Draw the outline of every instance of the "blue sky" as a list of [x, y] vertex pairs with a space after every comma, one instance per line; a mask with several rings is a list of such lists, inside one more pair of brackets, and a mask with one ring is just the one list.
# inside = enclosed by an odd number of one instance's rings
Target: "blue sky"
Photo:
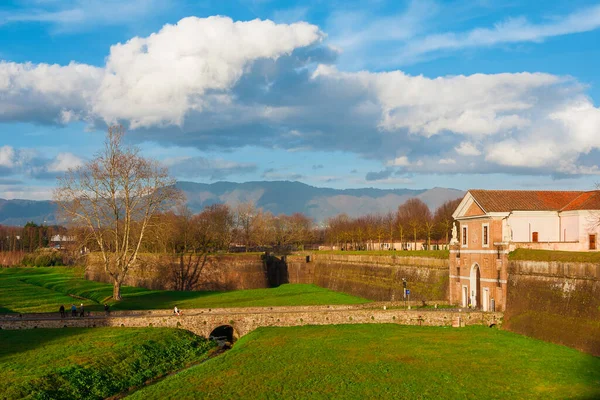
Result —
[[600, 3], [591, 1], [522, 1], [384, 1], [287, 1], [265, 0], [209, 1], [145, 0], [11, 0], [0, 2], [0, 198], [50, 199], [57, 175], [90, 159], [101, 146], [107, 126], [117, 123], [127, 127], [127, 140], [164, 163], [178, 179], [198, 182], [268, 180], [297, 180], [316, 186], [336, 187], [421, 188], [592, 189], [598, 181], [600, 148], [600, 80], [597, 66], [600, 55]]

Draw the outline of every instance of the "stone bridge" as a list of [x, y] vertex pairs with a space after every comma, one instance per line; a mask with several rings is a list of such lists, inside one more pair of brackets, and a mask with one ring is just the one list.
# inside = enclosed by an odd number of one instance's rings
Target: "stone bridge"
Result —
[[490, 326], [494, 324], [501, 325], [503, 314], [498, 312], [487, 312], [460, 310], [428, 309], [407, 310], [398, 308], [394, 303], [370, 303], [362, 305], [278, 307], [223, 308], [213, 309], [187, 309], [178, 317], [169, 310], [134, 311], [113, 311], [108, 317], [101, 314], [82, 317], [62, 317], [52, 314], [31, 314], [19, 315], [11, 314], [0, 316], [0, 329], [60, 328], [71, 327], [164, 327], [185, 329], [201, 336], [209, 337], [215, 329], [223, 326], [232, 327], [234, 340], [241, 337], [259, 327], [277, 326], [281, 327], [311, 325], [354, 324], [373, 323], [392, 323], [406, 325], [431, 326], [450, 326], [483, 325]]

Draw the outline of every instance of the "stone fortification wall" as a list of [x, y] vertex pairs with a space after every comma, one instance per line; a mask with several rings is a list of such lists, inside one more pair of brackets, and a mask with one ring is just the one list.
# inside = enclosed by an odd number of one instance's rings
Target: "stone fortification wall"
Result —
[[407, 282], [407, 287], [411, 292], [410, 299], [418, 301], [447, 300], [448, 296], [449, 263], [447, 259], [440, 259], [416, 257], [379, 256], [361, 255], [338, 255], [313, 253], [308, 264], [303, 258], [296, 256], [288, 257], [288, 273], [291, 282], [306, 282], [310, 280], [317, 285], [323, 287], [378, 301], [398, 301], [403, 299], [403, 277]]
[[[232, 290], [262, 288], [269, 287], [269, 283], [267, 267], [263, 261], [261, 255], [253, 254], [242, 254], [238, 255], [212, 255], [207, 257], [198, 282], [192, 289], [197, 290]], [[176, 279], [174, 272], [178, 267], [177, 260], [170, 256], [151, 254], [144, 254], [139, 257], [139, 261], [130, 269], [125, 281], [125, 285], [143, 287], [151, 289], [172, 290], [176, 288]], [[91, 254], [88, 258], [85, 275], [87, 279], [110, 283], [109, 277], [103, 268], [99, 254]]]
[[600, 264], [584, 263], [525, 261], [510, 261], [509, 265], [507, 302], [504, 327], [515, 332], [576, 348], [600, 357]]
[[[311, 253], [302, 255], [291, 255], [279, 257], [265, 257], [256, 254], [218, 255], [208, 257], [207, 262], [195, 290], [229, 290], [272, 287], [285, 283], [312, 283], [327, 288], [378, 301], [403, 301], [403, 277], [407, 282], [407, 287], [411, 290], [410, 300], [419, 301], [437, 301], [441, 304], [448, 299], [448, 260], [417, 257], [376, 256], [358, 255], [339, 255]], [[144, 255], [130, 271], [125, 284], [153, 289], [175, 289], [172, 270], [178, 266], [166, 256]], [[86, 278], [94, 280], [109, 282], [108, 277], [101, 266], [99, 256], [94, 254], [90, 256], [86, 270]]]

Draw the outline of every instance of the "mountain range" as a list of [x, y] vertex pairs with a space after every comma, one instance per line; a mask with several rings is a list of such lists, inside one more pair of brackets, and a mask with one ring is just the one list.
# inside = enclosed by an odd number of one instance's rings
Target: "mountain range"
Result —
[[[208, 184], [181, 181], [175, 185], [185, 193], [189, 208], [194, 212], [198, 212], [208, 205], [226, 203], [232, 206], [245, 202], [252, 202], [258, 207], [277, 215], [300, 212], [319, 222], [337, 214], [345, 213], [353, 217], [371, 213], [383, 213], [394, 210], [408, 199], [415, 197], [421, 199], [433, 211], [445, 201], [462, 197], [464, 192], [456, 189], [438, 188], [417, 190], [411, 189], [377, 189], [373, 188], [349, 189], [320, 188], [294, 181], [261, 181], [241, 183], [219, 182]], [[56, 224], [56, 207], [51, 201], [15, 200], [0, 199], [0, 225], [23, 225], [29, 221], [48, 224]]]

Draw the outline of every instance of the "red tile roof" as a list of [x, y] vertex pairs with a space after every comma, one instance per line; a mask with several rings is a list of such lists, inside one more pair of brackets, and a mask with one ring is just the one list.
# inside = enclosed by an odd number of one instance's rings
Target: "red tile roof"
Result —
[[535, 211], [590, 210], [600, 210], [600, 191], [592, 191], [588, 192], [580, 191], [530, 191], [508, 190], [469, 190], [470, 193], [485, 212]]
[[598, 190], [596, 191], [584, 192], [574, 200], [561, 209], [561, 211], [582, 210], [600, 210], [600, 191]]

